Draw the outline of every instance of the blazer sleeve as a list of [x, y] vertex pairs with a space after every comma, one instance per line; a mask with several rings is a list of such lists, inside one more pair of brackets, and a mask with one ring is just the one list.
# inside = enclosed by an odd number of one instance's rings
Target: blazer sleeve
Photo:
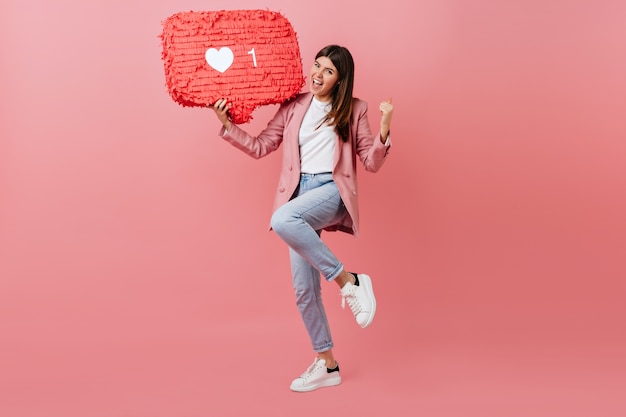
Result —
[[375, 136], [372, 134], [367, 114], [368, 107], [366, 102], [358, 100], [359, 105], [355, 107], [355, 127], [353, 132], [356, 148], [356, 152], [366, 171], [373, 172], [377, 172], [382, 166], [385, 161], [390, 149], [390, 141], [387, 146], [381, 142], [381, 136], [379, 131]]
[[219, 130], [219, 135], [228, 142], [248, 155], [256, 159], [259, 159], [278, 149], [283, 139], [287, 109], [286, 105], [282, 105], [264, 130], [257, 136], [253, 136], [248, 133], [237, 125], [233, 123], [228, 131], [223, 127]]

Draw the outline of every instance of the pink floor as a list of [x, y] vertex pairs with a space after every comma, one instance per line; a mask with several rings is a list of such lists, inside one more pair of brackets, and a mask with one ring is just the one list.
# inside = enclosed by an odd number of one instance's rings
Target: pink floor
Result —
[[[123, 313], [111, 310], [112, 319], [94, 314], [90, 322], [80, 319], [61, 322], [53, 318], [33, 317], [31, 321], [19, 323], [21, 337], [2, 341], [0, 364], [0, 416], [5, 417], [98, 417], [293, 416], [365, 416], [562, 417], [586, 416], [619, 417], [626, 415], [626, 344], [596, 341], [569, 341], [565, 338], [525, 331], [520, 334], [498, 331], [488, 323], [478, 325], [452, 318], [407, 316], [402, 322], [393, 307], [382, 308], [373, 326], [364, 330], [357, 327], [348, 313], [335, 306], [328, 307], [338, 346], [336, 353], [342, 369], [343, 385], [304, 394], [290, 392], [288, 383], [312, 361], [296, 311], [285, 305], [285, 317], [265, 315], [260, 311], [256, 317], [210, 320], [196, 317], [191, 324], [167, 320], [166, 313], [153, 319], [136, 311], [123, 321]], [[5, 328], [5, 332], [18, 334], [16, 329]]]

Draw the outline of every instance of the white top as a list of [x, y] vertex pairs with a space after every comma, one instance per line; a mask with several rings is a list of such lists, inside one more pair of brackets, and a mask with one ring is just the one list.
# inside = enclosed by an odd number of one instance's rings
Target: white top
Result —
[[326, 172], [332, 172], [336, 137], [337, 136], [334, 126], [328, 126], [326, 121], [321, 127], [320, 125], [326, 117], [331, 108], [331, 103], [321, 102], [314, 97], [304, 117], [299, 133], [301, 172], [304, 173], [314, 174]]

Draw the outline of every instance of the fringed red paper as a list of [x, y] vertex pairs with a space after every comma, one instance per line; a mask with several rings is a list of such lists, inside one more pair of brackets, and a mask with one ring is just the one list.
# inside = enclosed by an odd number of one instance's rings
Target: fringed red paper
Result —
[[219, 98], [227, 98], [231, 104], [230, 115], [233, 122], [238, 124], [250, 121], [252, 112], [257, 106], [281, 103], [295, 96], [301, 89], [304, 83], [301, 56], [296, 34], [288, 20], [279, 13], [265, 10], [224, 10], [205, 12], [183, 12], [172, 15], [163, 22], [162, 40], [166, 85], [173, 100], [185, 107], [195, 107], [213, 105]]

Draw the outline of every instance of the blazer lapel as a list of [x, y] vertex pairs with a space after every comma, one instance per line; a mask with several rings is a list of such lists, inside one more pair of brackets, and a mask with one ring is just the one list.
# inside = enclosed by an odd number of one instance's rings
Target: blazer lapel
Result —
[[312, 99], [312, 93], [306, 93], [296, 99], [295, 105], [293, 107], [293, 111], [290, 124], [288, 141], [291, 149], [290, 152], [290, 159], [293, 163], [293, 167], [297, 167], [299, 172], [300, 166], [299, 137], [299, 131], [303, 120]]
[[297, 129], [296, 134], [297, 135], [299, 134], [299, 130], [307, 110], [312, 99], [312, 94], [308, 93], [304, 94], [298, 98], [293, 109], [292, 124], [292, 129]]

